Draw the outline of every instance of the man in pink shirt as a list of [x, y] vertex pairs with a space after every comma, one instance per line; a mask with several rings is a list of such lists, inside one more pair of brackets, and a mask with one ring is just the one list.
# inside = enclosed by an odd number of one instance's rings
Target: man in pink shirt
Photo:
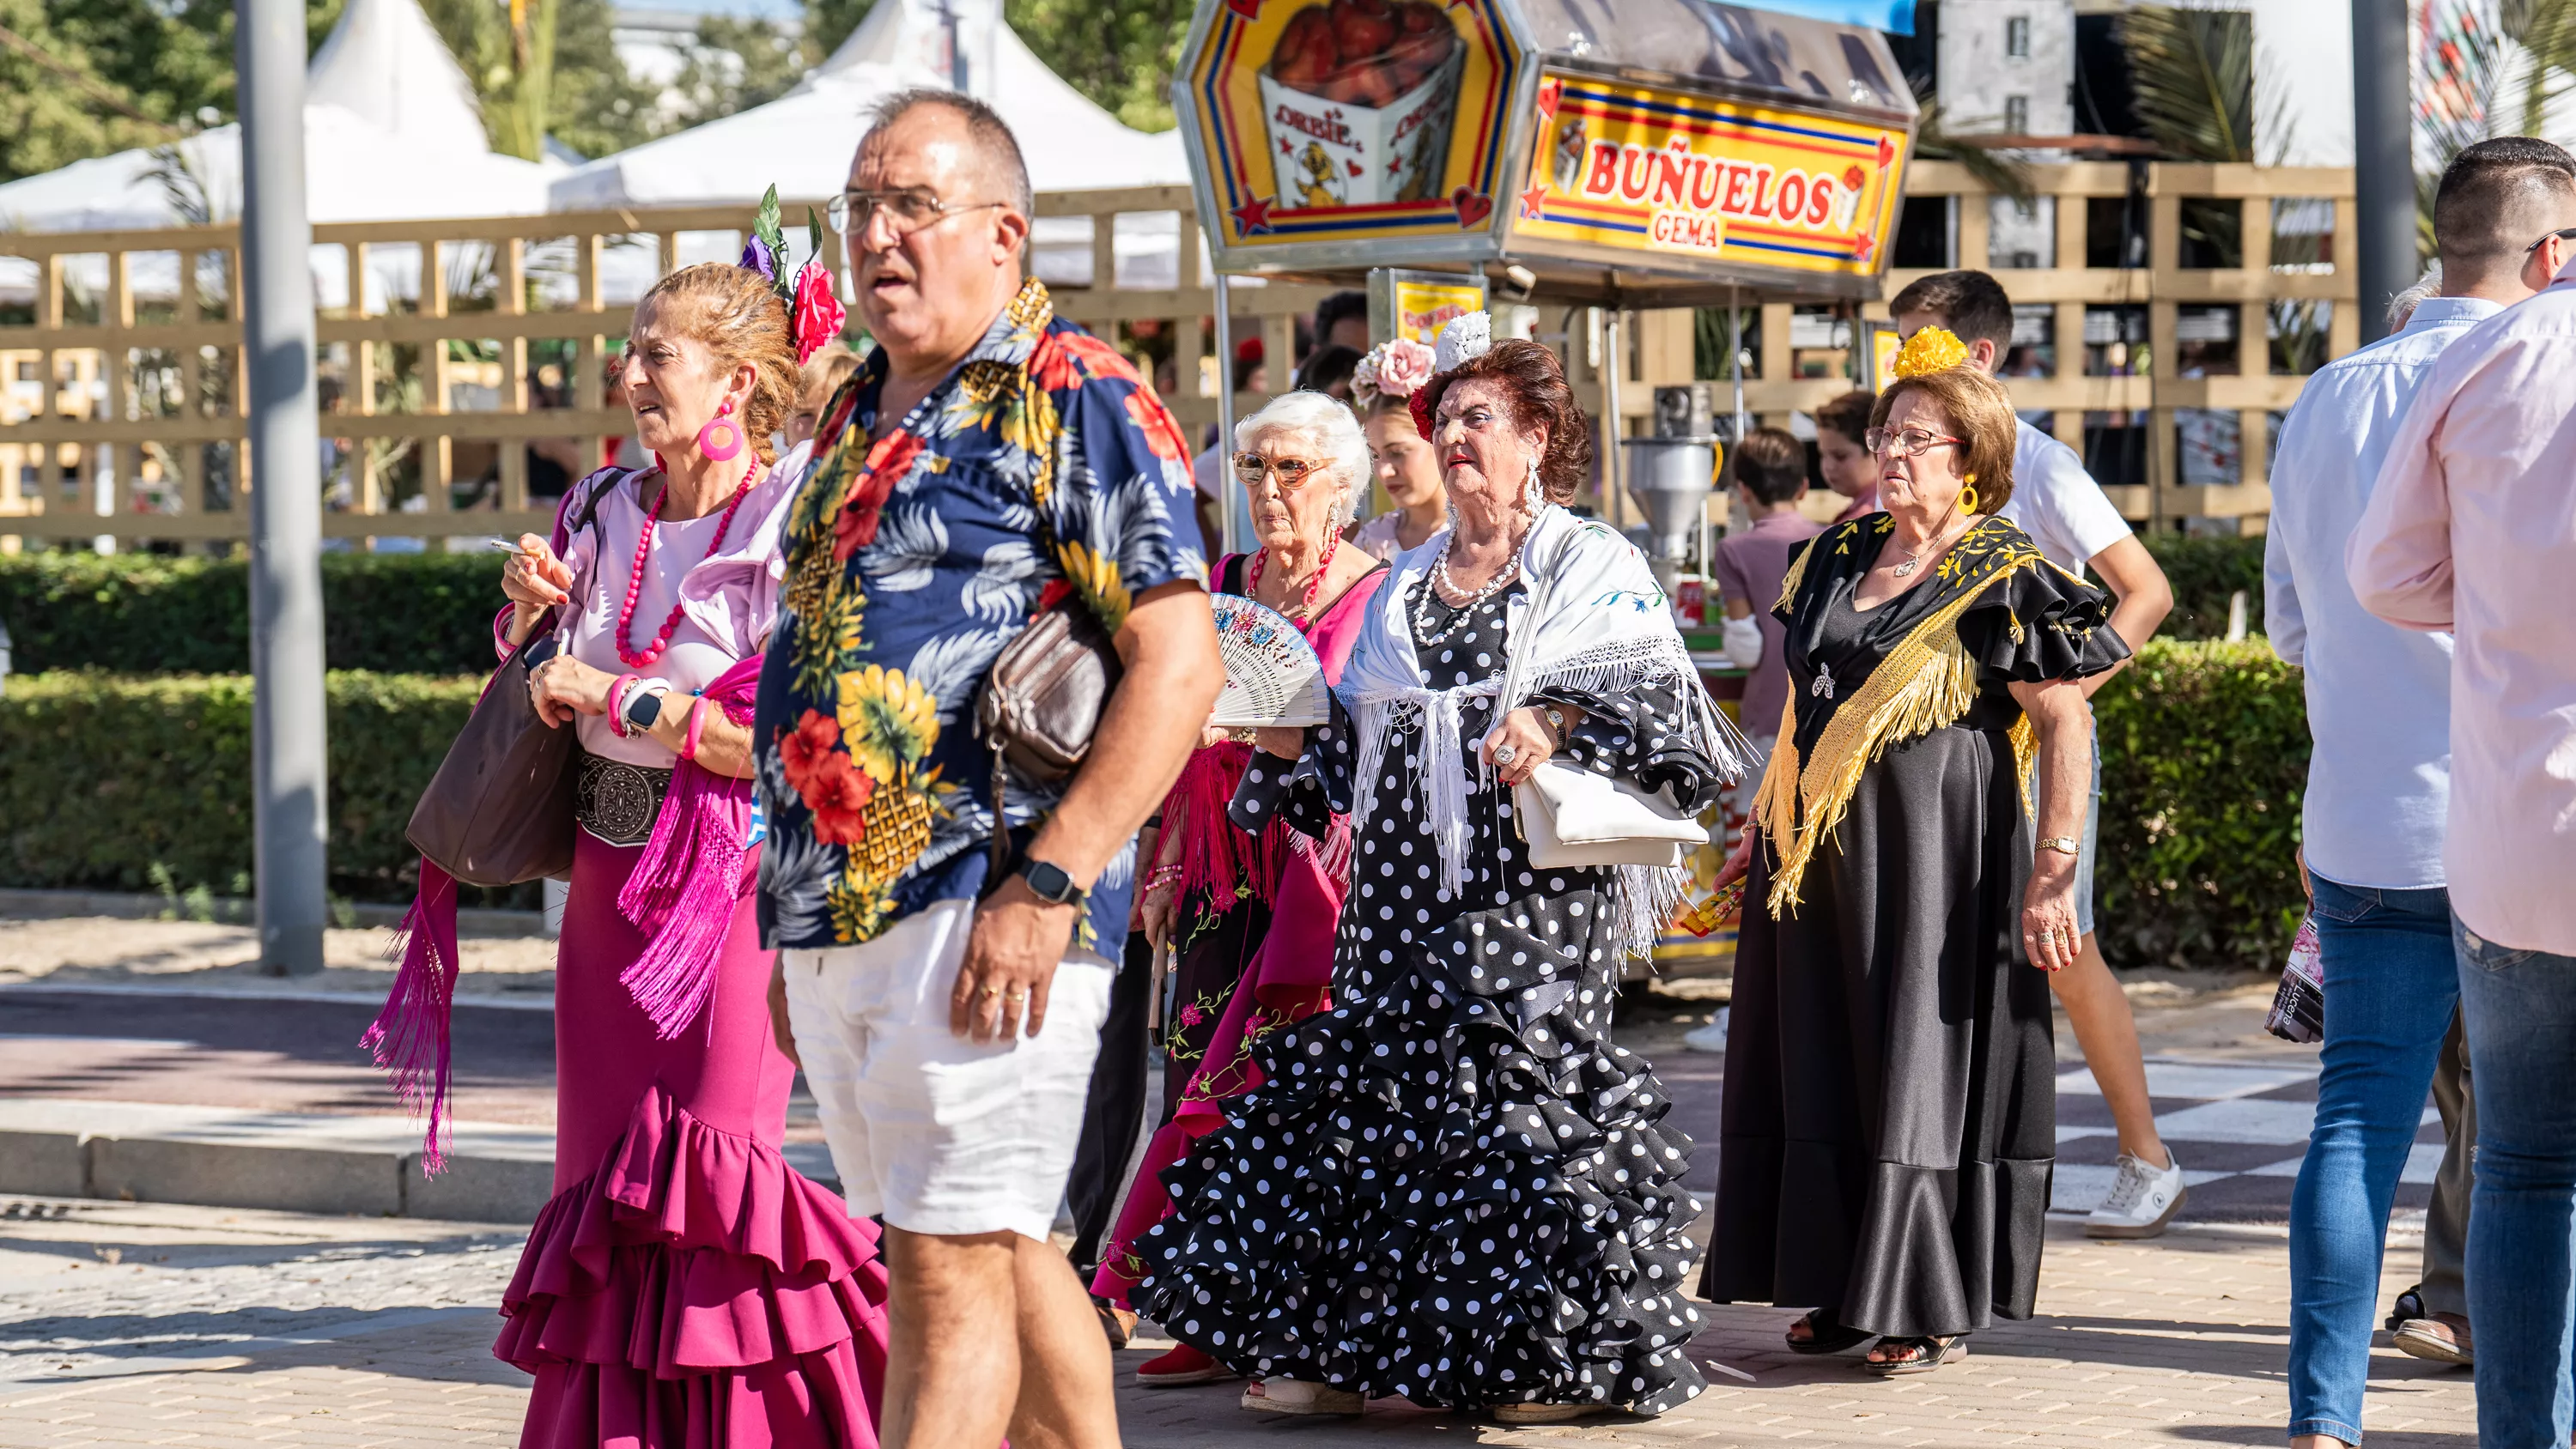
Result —
[[2362, 607], [2398, 626], [2455, 635], [2450, 682], [2451, 787], [2444, 856], [2459, 961], [2463, 1019], [2478, 1086], [2478, 1152], [2467, 1270], [2479, 1405], [2479, 1443], [2487, 1449], [2558, 1449], [2569, 1444], [2576, 1399], [2569, 1382], [2569, 1338], [2576, 1325], [2576, 1016], [2576, 633], [2566, 604], [2576, 569], [2576, 261], [2576, 226], [2538, 236], [2526, 250], [2525, 279], [2546, 289], [2467, 332], [2439, 358], [2409, 407], [2346, 554], [2351, 583]]

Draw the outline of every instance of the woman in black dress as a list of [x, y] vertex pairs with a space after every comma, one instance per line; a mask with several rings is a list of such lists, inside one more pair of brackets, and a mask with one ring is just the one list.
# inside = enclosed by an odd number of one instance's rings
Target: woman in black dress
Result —
[[1397, 561], [1339, 685], [1334, 723], [1304, 732], [1265, 731], [1234, 808], [1247, 830], [1279, 811], [1302, 831], [1321, 832], [1329, 809], [1350, 812], [1356, 834], [1353, 886], [1338, 929], [1330, 1010], [1261, 1037], [1253, 1056], [1264, 1081], [1166, 1174], [1174, 1211], [1138, 1241], [1137, 1310], [1255, 1383], [1244, 1407], [1283, 1413], [1359, 1413], [1371, 1396], [1492, 1412], [1507, 1422], [1553, 1422], [1616, 1406], [1657, 1414], [1705, 1388], [1684, 1350], [1698, 1319], [1683, 1293], [1698, 1202], [1681, 1189], [1690, 1141], [1661, 1125], [1669, 1104], [1647, 1064], [1609, 1039], [1616, 971], [1678, 899], [1681, 872], [1644, 867], [1538, 868], [1513, 820], [1511, 787], [1553, 756], [1703, 808], [1741, 757], [1702, 692], [1643, 558], [1618, 535], [1559, 507], [1588, 468], [1589, 432], [1548, 349], [1510, 340], [1445, 370], [1423, 389], [1456, 523]]
[[[1787, 1336], [1793, 1351], [1832, 1353], [1878, 1337], [1865, 1366], [1884, 1375], [1926, 1371], [1963, 1356], [1968, 1332], [2033, 1311], [2054, 1150], [2054, 1065], [2046, 971], [2064, 968], [2077, 951], [2070, 889], [2085, 807], [2087, 706], [2077, 680], [2108, 669], [2129, 652], [2106, 625], [2107, 596], [2047, 562], [2017, 527], [1991, 514], [2009, 499], [2016, 420], [2001, 385], [1964, 365], [1956, 339], [1930, 328], [1910, 342], [1872, 420], [1884, 511], [1829, 528], [1793, 560], [1780, 601], [1792, 695], [1749, 829], [1720, 882], [1749, 873], [1726, 1060], [1717, 1212], [1700, 1290], [1707, 1299], [1811, 1306]], [[2046, 807], [2034, 831], [2029, 810], [2034, 769]]]

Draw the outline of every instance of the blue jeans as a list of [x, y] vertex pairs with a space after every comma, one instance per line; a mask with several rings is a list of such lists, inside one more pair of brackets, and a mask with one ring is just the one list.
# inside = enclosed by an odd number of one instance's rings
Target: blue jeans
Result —
[[2351, 887], [2315, 876], [2313, 905], [2325, 976], [2324, 1037], [2314, 1128], [2294, 1189], [2290, 1222], [2291, 1309], [2288, 1378], [2292, 1435], [2323, 1434], [2357, 1445], [2388, 1219], [2460, 989], [2445, 889], [2391, 890]]
[[2498, 946], [2455, 922], [2464, 1022], [2479, 1093], [2477, 1176], [2469, 1227], [2468, 1285], [2482, 1449], [2559, 1449], [2569, 1443], [2576, 1398], [2571, 1388], [2571, 1327], [2576, 1321], [2576, 1106], [2576, 957]]

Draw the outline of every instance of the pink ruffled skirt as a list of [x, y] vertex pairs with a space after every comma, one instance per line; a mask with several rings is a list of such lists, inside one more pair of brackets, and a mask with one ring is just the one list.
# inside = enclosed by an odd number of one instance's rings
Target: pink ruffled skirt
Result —
[[581, 835], [559, 956], [557, 998], [558, 1152], [555, 1195], [541, 1212], [502, 1306], [507, 1321], [494, 1352], [537, 1378], [521, 1443], [539, 1449], [744, 1449], [774, 1445], [874, 1449], [886, 1351], [886, 1280], [872, 1224], [849, 1219], [840, 1200], [794, 1171], [779, 1152], [793, 1067], [774, 1045], [765, 1004], [769, 968], [746, 900], [735, 917], [708, 1009], [674, 1041], [662, 1042], [616, 978], [644, 945], [614, 902], [639, 852]]

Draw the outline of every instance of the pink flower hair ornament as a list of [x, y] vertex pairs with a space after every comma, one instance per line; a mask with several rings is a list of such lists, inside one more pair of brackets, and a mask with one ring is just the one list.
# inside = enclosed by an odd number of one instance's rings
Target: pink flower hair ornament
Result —
[[837, 295], [829, 270], [822, 263], [823, 233], [820, 218], [808, 207], [808, 261], [791, 275], [784, 270], [788, 251], [782, 229], [777, 187], [773, 184], [766, 190], [739, 265], [762, 274], [787, 309], [790, 338], [800, 366], [816, 352], [839, 337], [847, 312]]
[[1365, 407], [1382, 397], [1409, 399], [1433, 375], [1433, 349], [1409, 338], [1398, 338], [1372, 348], [1358, 363], [1353, 380], [1354, 397]]

